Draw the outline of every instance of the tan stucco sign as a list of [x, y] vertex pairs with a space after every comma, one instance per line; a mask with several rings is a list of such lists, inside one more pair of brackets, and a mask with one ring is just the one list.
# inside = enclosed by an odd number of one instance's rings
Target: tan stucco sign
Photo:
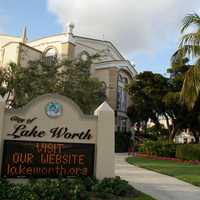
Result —
[[84, 115], [77, 105], [71, 100], [65, 97], [55, 94], [46, 94], [35, 99], [23, 108], [16, 110], [7, 110], [3, 99], [1, 97], [0, 108], [0, 149], [1, 154], [0, 159], [2, 167], [1, 170], [1, 175], [8, 178], [31, 177], [36, 177], [40, 178], [47, 177], [51, 177], [85, 175], [94, 175], [98, 178], [110, 177], [114, 177], [114, 112], [105, 101], [96, 111], [94, 116]]

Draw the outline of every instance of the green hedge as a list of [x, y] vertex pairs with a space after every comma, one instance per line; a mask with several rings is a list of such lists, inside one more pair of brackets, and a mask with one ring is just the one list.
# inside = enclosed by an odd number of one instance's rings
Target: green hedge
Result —
[[200, 144], [186, 144], [182, 145], [178, 145], [176, 149], [176, 157], [180, 159], [187, 160], [200, 160]]
[[176, 154], [176, 147], [177, 145], [173, 143], [169, 143], [165, 141], [155, 141], [147, 140], [144, 142], [144, 146], [143, 146], [137, 149], [140, 150], [138, 151], [144, 152], [150, 155], [153, 155], [167, 157], [172, 157], [174, 158]]
[[13, 184], [3, 179], [0, 179], [0, 200], [76, 200], [107, 199], [117, 199], [120, 197], [136, 197], [140, 194], [132, 186], [128, 184], [128, 182], [120, 179], [120, 177], [110, 178], [106, 178], [100, 181], [95, 178], [85, 177], [79, 177], [75, 178], [70, 178], [62, 180], [42, 180], [38, 181], [33, 179], [30, 183], [22, 184]]

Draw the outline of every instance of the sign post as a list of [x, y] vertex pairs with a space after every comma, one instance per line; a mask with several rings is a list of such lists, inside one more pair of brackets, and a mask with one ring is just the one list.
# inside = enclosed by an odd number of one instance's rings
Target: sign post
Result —
[[110, 106], [105, 102], [99, 106], [95, 111], [94, 113], [97, 117], [98, 115], [97, 134], [97, 146], [96, 165], [96, 176], [98, 179], [102, 179], [106, 177], [114, 177], [114, 112]]

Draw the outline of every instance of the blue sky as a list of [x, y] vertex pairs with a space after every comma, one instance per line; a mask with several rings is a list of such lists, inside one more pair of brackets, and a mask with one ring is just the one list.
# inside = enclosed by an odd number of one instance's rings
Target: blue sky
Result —
[[[0, 26], [2, 30], [1, 32], [8, 34], [15, 35], [20, 35], [24, 26], [27, 26], [28, 30], [28, 35], [30, 39], [34, 39], [40, 37], [57, 33], [62, 32], [63, 28], [62, 27], [58, 22], [56, 16], [48, 11], [48, 7], [47, 2], [46, 0], [0, 0], [0, 6], [1, 4], [0, 13]], [[1, 15], [3, 19], [3, 21], [1, 21]], [[1, 26], [2, 23], [2, 28]]]
[[170, 64], [170, 57], [177, 48], [180, 35], [179, 30], [182, 18], [188, 13], [200, 11], [200, 0], [192, 0], [185, 3], [181, 0], [143, 0], [139, 1], [135, 0], [126, 0], [126, 5], [123, 0], [37, 0], [0, 0], [0, 31], [3, 33], [17, 36], [21, 34], [22, 28], [26, 25], [28, 29], [28, 36], [30, 40], [49, 35], [63, 32], [66, 23], [73, 21], [75, 24], [75, 34], [102, 39], [103, 35], [106, 40], [111, 40], [116, 46], [127, 58], [135, 63], [137, 71], [151, 70], [160, 73], [165, 74], [167, 68]]

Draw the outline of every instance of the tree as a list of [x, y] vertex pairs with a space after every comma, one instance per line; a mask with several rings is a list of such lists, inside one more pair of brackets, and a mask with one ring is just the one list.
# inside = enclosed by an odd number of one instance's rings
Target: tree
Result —
[[143, 131], [146, 132], [147, 123], [149, 120], [153, 121], [157, 130], [158, 135], [159, 137], [159, 132], [162, 128], [162, 121], [165, 120], [168, 132], [168, 138], [171, 142], [176, 135], [180, 133], [184, 130], [189, 129], [193, 134], [196, 139], [197, 144], [199, 140], [199, 130], [198, 130], [200, 123], [198, 120], [200, 119], [200, 114], [198, 106], [197, 106], [191, 111], [183, 104], [179, 100], [181, 88], [183, 83], [185, 74], [192, 66], [188, 64], [188, 58], [184, 58], [178, 62], [172, 64], [172, 67], [168, 71], [170, 74], [170, 78], [166, 78], [159, 74], [155, 74], [151, 72], [144, 72], [136, 76], [136, 79], [132, 83], [128, 85], [127, 89], [130, 95], [131, 95], [132, 103], [131, 107], [128, 108], [128, 114], [133, 124], [142, 125], [141, 127], [145, 130]]
[[9, 94], [6, 102], [9, 107], [20, 107], [24, 105], [34, 98], [40, 95], [47, 93], [57, 93], [68, 97], [75, 101], [85, 113], [89, 113], [93, 112], [96, 107], [105, 99], [105, 95], [102, 89], [102, 83], [98, 80], [90, 76], [90, 69], [93, 57], [90, 57], [87, 61], [79, 60], [67, 60], [59, 62], [48, 63], [43, 60], [36, 61], [32, 62], [26, 67], [17, 66], [16, 64], [12, 63], [6, 68], [0, 68], [0, 94], [4, 96], [7, 92]]
[[[163, 101], [163, 97], [165, 96], [169, 89], [168, 79], [159, 74], [155, 74], [151, 72], [144, 72], [137, 75], [135, 80], [134, 80], [127, 86], [127, 90], [132, 99], [132, 103], [131, 107], [128, 108], [128, 114], [130, 118], [133, 123], [142, 124], [144, 124], [144, 130], [146, 133], [147, 124], [149, 120], [153, 121], [157, 128], [159, 129], [161, 126], [159, 117], [165, 115], [166, 113], [165, 108], [165, 104]], [[168, 117], [167, 114], [166, 117]]]
[[166, 97], [164, 99], [166, 103], [166, 107], [168, 107], [173, 108], [174, 114], [174, 121], [173, 125], [175, 125], [171, 128], [176, 129], [173, 134], [177, 134], [185, 129], [190, 130], [190, 131], [193, 135], [195, 138], [196, 143], [199, 143], [199, 138], [200, 134], [199, 133], [200, 123], [199, 118], [200, 120], [200, 110], [199, 99], [197, 100], [195, 105], [192, 109], [188, 109], [188, 107], [180, 101], [180, 93], [184, 82], [185, 76], [190, 69], [194, 66], [189, 64], [189, 60], [187, 57], [183, 57], [183, 54], [182, 57], [180, 56], [176, 59], [172, 59], [172, 64], [171, 68], [168, 69], [168, 73], [170, 73], [170, 81], [172, 86], [172, 91], [168, 93]]
[[[181, 98], [186, 105], [191, 109], [194, 107], [199, 95], [200, 89], [200, 37], [200, 17], [198, 14], [194, 13], [195, 14], [188, 14], [183, 20], [182, 26], [181, 29], [181, 33], [183, 34], [181, 42], [178, 50], [173, 58], [174, 59], [185, 56], [186, 55], [195, 60], [195, 62], [194, 66], [189, 69], [186, 74], [185, 77], [180, 95], [181, 95]], [[195, 28], [193, 32], [188, 32], [190, 33], [185, 32], [190, 28]]]
[[[187, 63], [189, 62], [188, 58], [184, 57], [179, 57], [179, 59], [173, 60], [172, 65], [168, 70], [167, 70], [170, 75], [169, 81], [170, 87], [170, 88], [167, 94], [163, 97], [163, 101], [165, 104], [165, 109], [167, 113], [168, 117], [169, 115], [171, 120], [171, 125], [167, 125], [170, 133], [170, 139], [172, 140], [175, 136], [176, 135], [182, 131], [187, 128], [184, 123], [188, 113], [187, 107], [183, 104], [181, 104], [180, 99], [180, 93], [186, 73], [192, 67]], [[167, 120], [167, 124], [169, 123]]]

